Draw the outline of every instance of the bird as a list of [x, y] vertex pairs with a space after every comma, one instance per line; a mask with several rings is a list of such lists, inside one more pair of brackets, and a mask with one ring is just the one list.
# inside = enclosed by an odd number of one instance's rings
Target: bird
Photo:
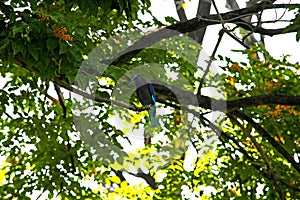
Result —
[[142, 104], [144, 106], [149, 105], [150, 107], [148, 111], [148, 112], [150, 119], [150, 123], [152, 127], [155, 127], [159, 125], [157, 120], [156, 117], [156, 100], [153, 86], [151, 83], [147, 82], [145, 78], [142, 76], [138, 74], [137, 74], [132, 77], [130, 83], [127, 85], [132, 85], [134, 82], [136, 86], [136, 94], [139, 100]]

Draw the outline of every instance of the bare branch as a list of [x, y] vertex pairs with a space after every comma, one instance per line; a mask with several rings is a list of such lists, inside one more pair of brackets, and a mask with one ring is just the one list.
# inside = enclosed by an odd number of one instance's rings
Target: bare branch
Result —
[[119, 66], [125, 63], [145, 48], [150, 46], [163, 39], [171, 37], [176, 35], [180, 33], [188, 33], [206, 27], [210, 25], [221, 24], [220, 15], [225, 23], [234, 23], [247, 30], [252, 31], [266, 35], [272, 36], [277, 34], [281, 34], [289, 32], [296, 32], [298, 29], [292, 29], [285, 31], [285, 29], [265, 29], [261, 27], [256, 27], [244, 21], [243, 22], [243, 17], [252, 15], [266, 9], [287, 8], [293, 6], [300, 6], [300, 4], [272, 4], [263, 2], [253, 6], [238, 10], [232, 11], [218, 15], [219, 14], [210, 15], [206, 17], [199, 16], [193, 19], [181, 22], [150, 32], [135, 42], [124, 51], [118, 54], [112, 58], [103, 62], [109, 65]]
[[[254, 96], [233, 100], [221, 100], [202, 95], [196, 95], [199, 107], [224, 112], [231, 112], [240, 108], [262, 105], [270, 104], [293, 105], [300, 105], [300, 96], [285, 95], [275, 94], [265, 94], [258, 96]], [[107, 103], [122, 107], [130, 110], [137, 111], [142, 111], [150, 108], [148, 106], [138, 107], [133, 106], [120, 101], [113, 100], [108, 98], [104, 98], [98, 97], [75, 88], [71, 85], [57, 78], [52, 80], [54, 84], [58, 85], [68, 90], [88, 99], [101, 103]], [[185, 91], [170, 85], [166, 89], [166, 84], [159, 84], [159, 82], [156, 84], [154, 84], [154, 88], [157, 94], [157, 101], [161, 103], [167, 103], [167, 101], [172, 101], [178, 103], [178, 99], [184, 99], [188, 101], [190, 97], [195, 95], [193, 92]], [[16, 62], [17, 65], [37, 74], [40, 74], [36, 69], [28, 67], [24, 63], [20, 62]], [[171, 91], [176, 91], [177, 97], [175, 94]], [[191, 106], [195, 103], [191, 102]]]
[[[200, 16], [205, 17], [209, 15], [210, 13], [211, 4], [211, 0], [199, 0], [196, 16]], [[203, 42], [204, 36], [206, 31], [206, 27], [204, 27], [202, 28], [189, 33], [189, 37], [190, 35], [198, 44], [202, 44]]]
[[211, 55], [209, 60], [205, 71], [200, 81], [198, 88], [197, 95], [201, 95], [201, 90], [204, 83], [206, 77], [210, 69], [212, 62], [215, 58], [215, 55], [219, 47], [219, 46], [224, 34], [224, 31], [222, 30], [220, 30], [218, 40], [214, 48], [212, 55]]
[[152, 175], [148, 173], [149, 174], [144, 173], [141, 169], [138, 169], [138, 173], [134, 173], [126, 171], [128, 173], [131, 175], [144, 179], [146, 181], [148, 185], [154, 189], [158, 188], [157, 187], [157, 185], [155, 180], [153, 176]]
[[179, 17], [180, 21], [184, 21], [188, 20], [184, 10], [182, 6], [182, 5], [184, 2], [184, 0], [174, 0], [174, 2], [176, 6], [176, 11]]

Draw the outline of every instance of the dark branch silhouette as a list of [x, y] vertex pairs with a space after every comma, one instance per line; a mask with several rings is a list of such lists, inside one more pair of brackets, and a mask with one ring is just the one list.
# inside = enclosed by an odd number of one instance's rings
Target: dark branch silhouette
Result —
[[254, 127], [257, 132], [261, 134], [261, 136], [262, 136], [269, 141], [269, 142], [278, 152], [282, 154], [282, 156], [286, 158], [296, 170], [300, 173], [300, 164], [296, 162], [291, 154], [290, 155], [281, 144], [277, 142], [276, 141], [266, 130], [257, 123], [250, 117], [248, 116], [244, 113], [240, 111], [236, 111], [232, 113], [240, 118], [245, 120]]
[[[217, 24], [221, 24], [220, 18], [218, 14], [214, 14], [206, 17], [199, 16], [195, 18], [185, 21], [180, 22], [169, 26], [164, 27], [148, 33], [135, 42], [124, 51], [118, 54], [111, 59], [102, 62], [108, 65], [120, 66], [128, 61], [145, 48], [150, 46], [163, 39], [171, 37], [179, 34], [180, 33], [187, 33], [201, 29], [208, 26]], [[272, 4], [263, 2], [253, 6], [225, 13], [220, 14], [225, 24], [226, 23], [233, 23], [247, 30], [255, 33], [259, 33], [263, 35], [267, 35], [272, 36], [274, 35], [298, 31], [297, 28], [287, 30], [283, 28], [275, 29], [267, 29], [260, 27], [255, 26], [243, 20], [243, 17], [250, 16], [263, 10], [269, 9], [284, 8], [288, 8], [292, 6], [300, 6], [300, 4]]]

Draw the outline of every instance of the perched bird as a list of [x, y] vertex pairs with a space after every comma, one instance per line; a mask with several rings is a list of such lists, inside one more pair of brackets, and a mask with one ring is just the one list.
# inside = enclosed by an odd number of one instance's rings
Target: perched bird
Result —
[[148, 111], [150, 119], [151, 126], [154, 127], [158, 126], [158, 123], [156, 117], [156, 109], [155, 105], [156, 101], [154, 91], [154, 89], [151, 83], [147, 82], [141, 75], [137, 74], [138, 75], [133, 76], [129, 84], [130, 85], [134, 83], [135, 83], [136, 87], [136, 93], [139, 100], [142, 104], [143, 106], [147, 105], [151, 106], [150, 107]]

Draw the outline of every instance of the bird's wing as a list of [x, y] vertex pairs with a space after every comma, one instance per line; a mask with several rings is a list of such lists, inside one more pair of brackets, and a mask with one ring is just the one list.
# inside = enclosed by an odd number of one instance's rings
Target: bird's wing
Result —
[[156, 101], [154, 91], [153, 85], [150, 83], [148, 83], [148, 86], [150, 94], [152, 100], [154, 105], [155, 105]]

